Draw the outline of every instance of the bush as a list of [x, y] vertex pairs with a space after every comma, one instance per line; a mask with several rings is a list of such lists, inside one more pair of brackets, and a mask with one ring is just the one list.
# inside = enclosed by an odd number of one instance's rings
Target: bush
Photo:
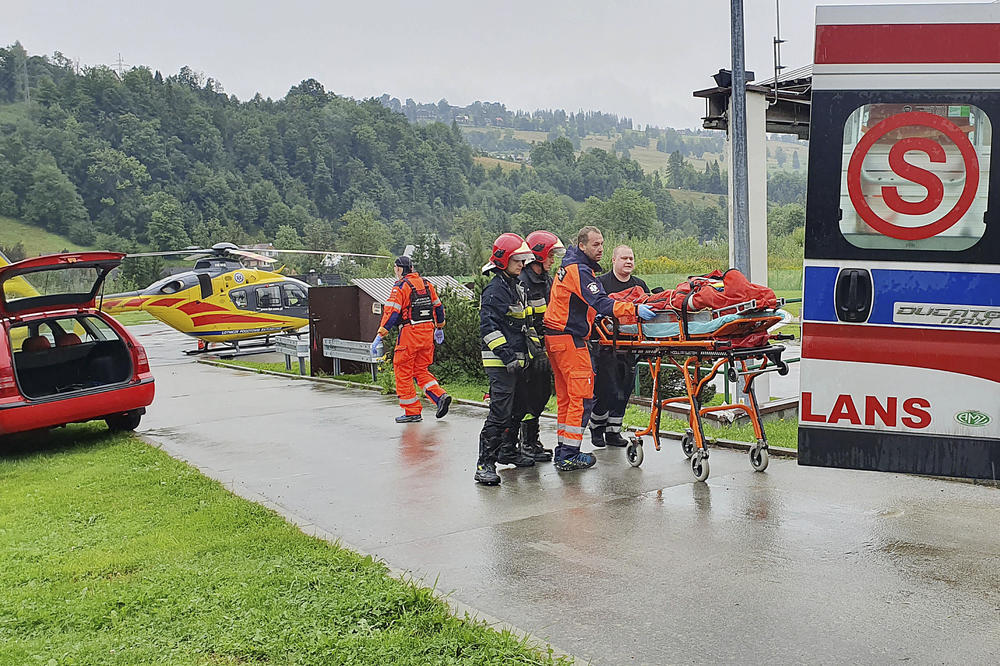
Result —
[[444, 381], [467, 379], [474, 380], [486, 380], [481, 358], [481, 342], [479, 330], [479, 314], [478, 303], [469, 300], [450, 290], [443, 290], [439, 295], [445, 308], [446, 314], [445, 342], [437, 347], [435, 355], [435, 373], [438, 378]]

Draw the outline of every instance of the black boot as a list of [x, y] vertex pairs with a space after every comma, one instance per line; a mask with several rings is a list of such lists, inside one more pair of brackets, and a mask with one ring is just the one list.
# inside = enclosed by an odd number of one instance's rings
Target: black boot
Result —
[[523, 453], [519, 450], [517, 441], [519, 429], [516, 426], [505, 429], [503, 436], [502, 443], [498, 456], [498, 462], [502, 464], [512, 464], [518, 467], [529, 467], [535, 465], [535, 459], [532, 457]]
[[496, 471], [497, 454], [501, 444], [502, 432], [496, 432], [491, 428], [484, 428], [480, 435], [479, 454], [474, 480], [478, 483], [485, 485], [497, 485], [502, 481]]
[[489, 486], [498, 485], [501, 483], [501, 479], [496, 472], [495, 463], [488, 463], [478, 464], [474, 477], [474, 480], [478, 483]]
[[596, 448], [604, 448], [606, 445], [604, 427], [595, 428], [591, 427], [590, 431], [592, 440], [592, 445]]
[[620, 432], [605, 432], [605, 441], [607, 446], [618, 447], [628, 447], [628, 441], [622, 436]]
[[530, 456], [537, 462], [546, 462], [552, 460], [552, 450], [544, 448], [539, 440], [539, 425], [537, 417], [532, 419], [522, 422], [521, 428], [522, 442], [521, 447], [524, 454]]

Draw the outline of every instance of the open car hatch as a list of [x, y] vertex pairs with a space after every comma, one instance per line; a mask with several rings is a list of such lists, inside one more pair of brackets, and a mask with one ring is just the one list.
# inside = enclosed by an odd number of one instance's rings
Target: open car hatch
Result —
[[116, 252], [95, 251], [91, 252], [65, 253], [35, 257], [0, 267], [0, 316], [9, 317], [47, 311], [78, 308], [94, 308], [97, 295], [110, 271], [119, 266], [125, 254]]

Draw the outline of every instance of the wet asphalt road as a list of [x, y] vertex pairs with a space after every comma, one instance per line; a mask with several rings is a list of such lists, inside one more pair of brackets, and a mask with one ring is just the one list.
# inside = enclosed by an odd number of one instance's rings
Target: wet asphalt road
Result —
[[[482, 409], [457, 405], [441, 422], [425, 407], [425, 422], [400, 427], [391, 420], [400, 412], [393, 398], [315, 383], [210, 367], [180, 355], [189, 339], [159, 325], [133, 327], [148, 350], [157, 380], [157, 396], [141, 426], [143, 436], [251, 499], [263, 498], [299, 523], [309, 523], [426, 580], [475, 608], [518, 627], [586, 661], [602, 664], [728, 663], [998, 663], [1000, 659], [1000, 489], [910, 476], [798, 467], [793, 461], [773, 459], [767, 473], [753, 473], [745, 454], [713, 449], [709, 482], [695, 483], [677, 444], [656, 453], [649, 444], [641, 470], [628, 467], [622, 450], [598, 450], [599, 465], [590, 471], [559, 474], [548, 463], [526, 470], [504, 469], [500, 488], [479, 487], [472, 481]], [[543, 420], [543, 441], [554, 441], [553, 423]]]

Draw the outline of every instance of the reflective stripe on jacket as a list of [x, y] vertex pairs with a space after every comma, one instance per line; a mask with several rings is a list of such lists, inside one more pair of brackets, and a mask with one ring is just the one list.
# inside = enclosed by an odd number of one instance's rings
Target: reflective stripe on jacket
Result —
[[483, 290], [480, 305], [480, 320], [481, 348], [483, 365], [487, 367], [502, 367], [515, 360], [523, 365], [527, 357], [526, 331], [529, 323], [527, 319], [529, 313], [524, 292], [519, 282], [508, 276], [503, 270], [495, 269], [492, 279]]
[[548, 272], [536, 273], [532, 267], [535, 264], [528, 264], [520, 273], [519, 280], [526, 293], [527, 305], [531, 310], [530, 323], [536, 334], [543, 334], [543, 319], [546, 311], [552, 284], [552, 277]]
[[548, 304], [544, 317], [544, 327], [548, 330], [568, 333], [581, 338], [589, 337], [593, 321], [597, 313], [607, 316], [622, 317], [636, 314], [637, 305], [610, 299], [595, 274], [595, 269], [600, 269], [599, 265], [588, 257], [575, 245], [567, 250], [552, 286]]

